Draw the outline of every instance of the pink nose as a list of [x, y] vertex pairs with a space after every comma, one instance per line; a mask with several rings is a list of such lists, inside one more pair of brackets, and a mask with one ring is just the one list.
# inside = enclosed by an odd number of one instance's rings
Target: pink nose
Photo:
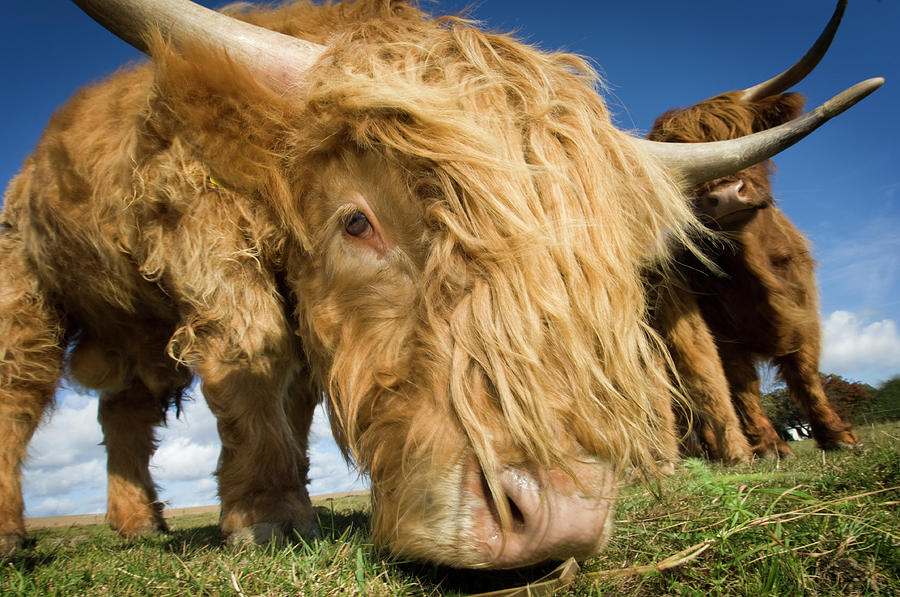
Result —
[[556, 468], [533, 474], [519, 468], [508, 468], [499, 473], [499, 483], [510, 510], [512, 521], [508, 529], [502, 528], [498, 512], [481, 471], [476, 466], [467, 481], [471, 503], [473, 532], [485, 566], [492, 568], [513, 568], [550, 560], [560, 560], [570, 557], [582, 558], [593, 555], [602, 549], [611, 531], [612, 478], [607, 469], [598, 465], [576, 465], [573, 471], [580, 481], [580, 486], [568, 475]]
[[718, 185], [701, 197], [700, 207], [703, 212], [713, 219], [718, 220], [734, 213], [752, 208], [752, 206], [743, 181], [739, 180]]

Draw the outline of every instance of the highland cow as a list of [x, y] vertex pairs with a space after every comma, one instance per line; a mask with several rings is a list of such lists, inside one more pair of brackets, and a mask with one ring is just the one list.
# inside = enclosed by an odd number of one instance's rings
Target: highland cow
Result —
[[63, 370], [82, 385], [98, 390], [109, 472], [108, 519], [125, 537], [165, 527], [147, 465], [154, 448], [154, 429], [195, 373], [223, 439], [218, 477], [223, 532], [231, 542], [279, 540], [294, 531], [309, 538], [317, 529], [307, 493], [307, 436], [314, 407], [326, 395], [336, 441], [371, 480], [373, 539], [395, 554], [458, 566], [508, 567], [598, 552], [610, 533], [616, 481], [628, 466], [650, 474], [670, 453], [672, 430], [664, 408], [673, 390], [665, 376], [663, 343], [649, 325], [642, 275], [650, 263], [668, 262], [667, 237], [689, 246], [701, 230], [678, 183], [698, 184], [766, 159], [877, 87], [877, 80], [844, 93], [800, 125], [760, 133], [766, 146], [731, 141], [723, 157], [696, 158], [705, 145], [677, 148], [634, 138], [613, 128], [590, 66], [572, 55], [545, 53], [457, 18], [432, 19], [410, 3], [376, 0], [319, 5], [303, 0], [271, 10], [240, 7], [218, 14], [180, 0], [78, 0], [92, 16], [150, 55], [152, 60], [79, 92], [57, 112], [6, 194], [0, 243], [0, 548], [9, 554], [24, 537], [18, 467]]
[[[779, 437], [761, 407], [757, 361], [772, 360], [811, 427], [819, 446], [827, 450], [854, 445], [858, 439], [830, 406], [819, 379], [820, 332], [814, 264], [807, 241], [778, 207], [771, 195], [771, 163], [760, 163], [734, 174], [697, 185], [692, 190], [695, 211], [702, 221], [721, 235], [719, 239], [706, 239], [704, 253], [714, 266], [709, 268], [690, 253], [680, 258], [680, 277], [667, 280], [675, 285], [661, 290], [657, 302], [657, 326], [666, 340], [691, 403], [695, 434], [704, 450], [710, 457], [743, 461], [752, 453], [764, 456], [791, 454], [788, 445]], [[809, 52], [790, 69], [757, 86], [712, 97], [688, 108], [670, 110], [657, 119], [647, 139], [667, 142], [692, 143], [733, 139], [783, 124], [802, 114], [803, 96], [785, 92], [803, 79], [821, 60], [834, 36], [847, 3], [841, 0], [826, 28]]]

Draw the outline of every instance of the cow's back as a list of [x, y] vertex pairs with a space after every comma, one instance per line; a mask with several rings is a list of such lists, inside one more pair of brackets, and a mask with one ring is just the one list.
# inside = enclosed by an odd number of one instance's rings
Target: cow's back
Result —
[[146, 285], [136, 268], [132, 255], [138, 232], [133, 217], [135, 202], [141, 200], [134, 175], [137, 164], [138, 124], [146, 106], [151, 79], [149, 67], [140, 66], [116, 74], [101, 83], [81, 89], [53, 115], [42, 137], [21, 171], [11, 182], [5, 197], [4, 222], [20, 234], [33, 267], [48, 293], [75, 315], [83, 311], [85, 316], [104, 308], [130, 312], [147, 308]]

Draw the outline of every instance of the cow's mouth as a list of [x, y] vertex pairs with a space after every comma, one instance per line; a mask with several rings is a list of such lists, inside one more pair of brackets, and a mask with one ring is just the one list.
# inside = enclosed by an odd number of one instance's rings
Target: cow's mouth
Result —
[[768, 201], [760, 204], [749, 205], [731, 210], [717, 215], [714, 221], [718, 228], [725, 229], [732, 228], [740, 226], [748, 222], [760, 211], [766, 209], [771, 205]]
[[726, 229], [742, 225], [754, 217], [757, 212], [770, 206], [772, 202], [771, 198], [767, 197], [761, 201], [742, 180], [727, 180], [698, 195], [696, 206], [700, 215], [711, 222], [714, 228]]

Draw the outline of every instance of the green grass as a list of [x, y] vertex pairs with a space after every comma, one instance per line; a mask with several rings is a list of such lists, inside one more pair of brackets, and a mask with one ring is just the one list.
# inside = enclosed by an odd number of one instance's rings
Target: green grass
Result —
[[[859, 430], [866, 447], [858, 452], [820, 452], [810, 441], [793, 443], [794, 458], [728, 467], [690, 459], [657, 489], [638, 485], [624, 488], [618, 504], [617, 527], [611, 544], [601, 557], [584, 562], [574, 578], [553, 583], [559, 595], [900, 595], [900, 423]], [[443, 595], [507, 589], [540, 581], [554, 566], [507, 572], [470, 572], [392, 560], [372, 548], [368, 536], [368, 498], [359, 496], [317, 503], [323, 539], [311, 545], [300, 543], [281, 548], [231, 548], [224, 545], [214, 514], [185, 516], [171, 520], [171, 533], [127, 541], [101, 525], [33, 531], [25, 550], [0, 563], [0, 595], [350, 595]]]

